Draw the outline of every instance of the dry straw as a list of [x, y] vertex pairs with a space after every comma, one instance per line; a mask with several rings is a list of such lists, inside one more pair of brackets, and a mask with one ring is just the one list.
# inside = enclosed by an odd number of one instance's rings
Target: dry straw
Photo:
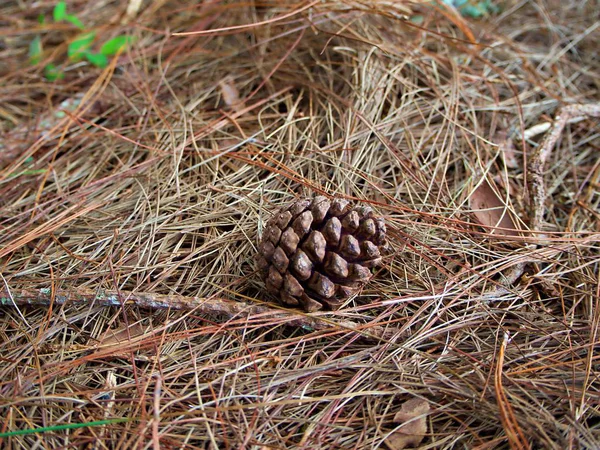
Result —
[[[395, 448], [421, 440], [406, 430], [426, 430], [422, 448], [600, 448], [600, 393], [598, 359], [600, 308], [600, 179], [598, 111], [598, 23], [594, 2], [504, 2], [502, 14], [475, 22], [432, 2], [349, 1], [341, 2], [186, 2], [72, 3], [80, 19], [111, 37], [130, 31], [137, 41], [103, 70], [79, 63], [66, 67], [64, 80], [46, 82], [42, 66], [27, 63], [28, 44], [40, 30], [35, 17], [50, 10], [4, 2], [1, 8], [0, 63], [0, 295], [0, 448], [216, 448]], [[318, 194], [365, 202], [386, 218], [392, 251], [370, 284], [336, 311], [311, 315], [280, 309], [265, 291], [255, 269], [256, 243], [270, 212], [298, 197]], [[77, 32], [64, 24], [41, 35], [47, 57], [58, 61]], [[426, 415], [405, 409], [415, 403]]]

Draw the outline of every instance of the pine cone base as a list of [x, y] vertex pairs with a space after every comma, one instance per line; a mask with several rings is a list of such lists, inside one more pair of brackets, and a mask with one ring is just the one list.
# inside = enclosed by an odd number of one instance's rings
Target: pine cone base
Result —
[[318, 196], [311, 199], [302, 199], [294, 201], [287, 207], [275, 214], [267, 223], [259, 245], [258, 265], [267, 290], [276, 296], [286, 306], [303, 308], [307, 313], [325, 308], [335, 310], [339, 308], [349, 296], [355, 293], [372, 278], [371, 268], [382, 264], [382, 253], [386, 245], [386, 231], [384, 218], [375, 217], [371, 208], [367, 206], [354, 206], [345, 199], [330, 200], [323, 196]]

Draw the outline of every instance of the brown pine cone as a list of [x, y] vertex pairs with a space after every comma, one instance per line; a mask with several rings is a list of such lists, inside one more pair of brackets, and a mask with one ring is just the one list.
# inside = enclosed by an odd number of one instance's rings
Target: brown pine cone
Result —
[[371, 207], [365, 206], [352, 206], [349, 201], [342, 199], [329, 200], [321, 195], [311, 199], [303, 199], [295, 201], [277, 213], [267, 223], [259, 247], [258, 265], [268, 291], [275, 294], [285, 306], [300, 306], [308, 312], [317, 311], [324, 307], [335, 310], [353, 293], [370, 280], [372, 275], [370, 268], [380, 265], [382, 261], [381, 255], [386, 244], [384, 218], [374, 217]]

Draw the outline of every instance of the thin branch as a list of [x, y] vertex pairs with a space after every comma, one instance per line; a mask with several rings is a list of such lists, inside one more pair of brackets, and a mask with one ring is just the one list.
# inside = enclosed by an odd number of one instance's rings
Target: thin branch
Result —
[[213, 316], [225, 316], [231, 319], [242, 318], [248, 321], [261, 322], [277, 320], [283, 320], [287, 326], [297, 326], [309, 331], [340, 328], [351, 332], [356, 332], [367, 338], [388, 339], [399, 333], [398, 329], [343, 320], [334, 320], [322, 315], [328, 313], [304, 314], [299, 312], [273, 308], [269, 306], [249, 303], [219, 298], [206, 298], [136, 292], [96, 291], [85, 288], [77, 288], [66, 291], [57, 291], [53, 297], [50, 288], [9, 290], [5, 288], [0, 290], [0, 306], [34, 305], [39, 306], [49, 305], [84, 304], [106, 306], [108, 307], [130, 305], [148, 309], [167, 309], [187, 311], [192, 311]]
[[[562, 107], [556, 116], [553, 125], [546, 128], [547, 132], [539, 146], [535, 150], [529, 162], [529, 170], [530, 176], [529, 180], [530, 203], [532, 207], [532, 218], [530, 228], [534, 231], [541, 231], [544, 216], [546, 195], [544, 179], [544, 173], [546, 162], [551, 154], [567, 123], [579, 121], [584, 117], [600, 117], [600, 103], [593, 104], [578, 104]], [[520, 262], [514, 266], [506, 273], [501, 286], [496, 287], [485, 293], [485, 297], [492, 297], [501, 295], [510, 291], [510, 287], [520, 278], [526, 268], [527, 262]]]
[[543, 223], [545, 207], [546, 193], [544, 177], [545, 164], [553, 150], [556, 143], [561, 136], [563, 130], [567, 123], [578, 120], [582, 117], [600, 117], [600, 103], [595, 103], [591, 104], [580, 104], [570, 105], [562, 107], [556, 116], [554, 123], [532, 155], [529, 165], [531, 202], [533, 213], [531, 224], [531, 229], [535, 231], [540, 231]]

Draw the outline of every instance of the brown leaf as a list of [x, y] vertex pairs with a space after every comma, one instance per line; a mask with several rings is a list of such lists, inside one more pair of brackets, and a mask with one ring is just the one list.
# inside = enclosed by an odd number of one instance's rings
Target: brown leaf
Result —
[[491, 227], [498, 228], [489, 230], [490, 234], [509, 236], [518, 236], [519, 232], [511, 213], [500, 197], [496, 194], [497, 188], [485, 178], [472, 193], [469, 199], [469, 204], [477, 221], [483, 225]]
[[507, 168], [514, 169], [519, 168], [520, 165], [517, 157], [517, 153], [514, 142], [512, 138], [503, 136], [499, 136], [499, 148], [501, 152], [504, 162]]
[[147, 333], [147, 327], [144, 326], [138, 323], [133, 323], [129, 327], [123, 326], [113, 330], [109, 330], [99, 342], [99, 346], [104, 354], [114, 349], [114, 354], [110, 355], [113, 357], [124, 357], [130, 352], [139, 350], [140, 346], [140, 342]]
[[99, 344], [103, 346], [108, 346], [121, 345], [125, 342], [135, 340], [146, 333], [146, 327], [145, 327], [138, 323], [134, 323], [128, 327], [124, 326], [114, 330], [109, 330]]
[[239, 92], [234, 83], [232, 77], [228, 76], [219, 82], [219, 86], [221, 90], [221, 93], [224, 103], [235, 112], [239, 112], [245, 107], [244, 103], [240, 100], [239, 96]]
[[141, 6], [142, 2], [142, 0], [129, 0], [126, 11], [126, 15], [127, 19], [132, 19], [136, 17], [137, 16]]
[[417, 447], [421, 442], [427, 433], [427, 416], [430, 410], [429, 402], [419, 398], [414, 398], [403, 403], [400, 410], [394, 417], [394, 423], [402, 423], [402, 425], [389, 436], [385, 441], [386, 445], [392, 450], [401, 450], [409, 447]]

